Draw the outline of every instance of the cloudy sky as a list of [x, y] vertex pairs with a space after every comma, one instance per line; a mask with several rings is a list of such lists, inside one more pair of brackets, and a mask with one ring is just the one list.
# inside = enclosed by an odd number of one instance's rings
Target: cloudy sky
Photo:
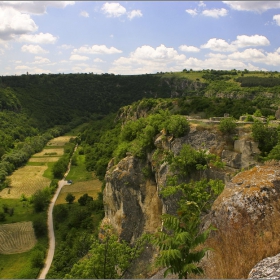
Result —
[[90, 73], [139, 74], [172, 71], [181, 71], [185, 69], [240, 69], [272, 71], [280, 71], [280, 1], [112, 1], [108, 2], [94, 1], [0, 1], [0, 75], [10, 75], [52, 73]]

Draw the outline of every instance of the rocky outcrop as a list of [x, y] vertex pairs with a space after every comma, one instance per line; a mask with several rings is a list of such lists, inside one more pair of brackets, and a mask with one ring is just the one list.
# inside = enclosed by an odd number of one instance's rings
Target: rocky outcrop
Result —
[[107, 171], [105, 179], [106, 179], [106, 185], [104, 191], [105, 220], [109, 221], [117, 231], [121, 239], [131, 242], [138, 237], [144, 232], [149, 232], [160, 226], [161, 222], [160, 218], [162, 207], [162, 203], [158, 196], [156, 183], [151, 180], [146, 180], [143, 174], [143, 168], [146, 166], [141, 161], [132, 156], [128, 156], [121, 160], [118, 164]]
[[279, 279], [280, 277], [280, 254], [277, 255], [273, 257], [269, 257], [264, 259], [254, 266], [254, 267], [250, 272], [248, 278], [251, 279]]
[[[210, 237], [208, 246], [212, 247], [214, 250], [211, 257], [210, 265], [206, 270], [210, 278], [228, 278], [246, 278], [253, 266], [265, 257], [274, 255], [280, 252], [280, 242], [279, 244], [280, 230], [279, 220], [280, 216], [280, 167], [279, 162], [270, 162], [262, 166], [256, 166], [249, 170], [239, 173], [228, 182], [224, 190], [214, 203], [210, 213], [205, 218], [205, 228], [212, 224], [219, 230], [212, 233]], [[221, 270], [219, 275], [211, 274], [216, 266], [215, 272], [218, 272], [217, 266]]]
[[[108, 165], [108, 169], [106, 175], [106, 185], [104, 192], [105, 218], [112, 223], [122, 239], [131, 242], [143, 233], [147, 231], [152, 232], [161, 226], [160, 216], [164, 213], [175, 213], [177, 206], [177, 198], [173, 197], [166, 199], [162, 198], [159, 193], [162, 187], [166, 185], [168, 175], [172, 175], [169, 165], [164, 161], [159, 160], [155, 161], [152, 153], [147, 155], [147, 161], [141, 160], [129, 155], [115, 165], [113, 159]], [[202, 149], [214, 154], [221, 155], [227, 166], [224, 170], [211, 169], [206, 175], [210, 178], [218, 178], [228, 182], [230, 174], [236, 171], [236, 168], [241, 168], [250, 166], [250, 164], [255, 164], [254, 155], [257, 151], [256, 144], [250, 141], [240, 140], [235, 141], [232, 151], [225, 150], [229, 147], [224, 136], [212, 129], [205, 129], [192, 125], [189, 134], [180, 138], [176, 138], [169, 136], [163, 131], [155, 138], [155, 145], [158, 151], [162, 154], [166, 151], [171, 151], [177, 156], [185, 143], [198, 150]], [[149, 179], [144, 176], [143, 170], [148, 168], [152, 170], [152, 175]], [[227, 155], [232, 154], [238, 155], [238, 161], [237, 159]], [[196, 178], [197, 174], [192, 174], [190, 178]]]
[[273, 164], [260, 166], [256, 166], [249, 170], [239, 173], [227, 184], [222, 194], [217, 198], [212, 207], [211, 216], [211, 222], [219, 228], [226, 228], [238, 226], [244, 226], [248, 223], [260, 223], [262, 224], [272, 217], [276, 212], [278, 215], [278, 207], [277, 205], [280, 201], [280, 167], [278, 163], [275, 165]]

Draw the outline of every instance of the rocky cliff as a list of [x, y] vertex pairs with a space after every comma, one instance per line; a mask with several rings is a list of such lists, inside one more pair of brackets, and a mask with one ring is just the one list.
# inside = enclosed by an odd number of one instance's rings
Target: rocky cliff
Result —
[[[104, 190], [105, 220], [110, 221], [116, 229], [121, 238], [131, 242], [145, 231], [154, 232], [161, 224], [160, 215], [166, 212], [174, 212], [176, 205], [175, 201], [165, 200], [160, 196], [159, 191], [165, 185], [168, 174], [170, 174], [170, 168], [166, 162], [156, 162], [153, 157], [154, 151], [147, 155], [147, 161], [141, 160], [129, 155], [116, 164], [113, 159], [108, 167], [106, 175], [106, 186]], [[209, 178], [219, 178], [227, 182], [233, 173], [243, 168], [247, 168], [251, 165], [255, 164], [254, 156], [258, 151], [256, 144], [248, 140], [236, 140], [228, 144], [228, 139], [221, 134], [216, 129], [205, 128], [192, 124], [190, 132], [186, 136], [179, 138], [168, 137], [162, 133], [157, 136], [155, 140], [155, 145], [162, 155], [166, 151], [172, 151], [176, 156], [179, 152], [184, 144], [188, 144], [197, 150], [201, 149], [220, 155], [226, 166], [223, 170], [212, 169], [207, 174]], [[151, 169], [149, 176], [143, 174], [146, 169]]]

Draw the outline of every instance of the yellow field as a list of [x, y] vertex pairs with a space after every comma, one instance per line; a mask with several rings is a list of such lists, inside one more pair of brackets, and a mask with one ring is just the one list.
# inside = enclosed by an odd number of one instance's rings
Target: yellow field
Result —
[[10, 224], [6, 224], [0, 225], [0, 254], [13, 254], [20, 253], [28, 251], [34, 247], [37, 241], [35, 235], [31, 220], [28, 222], [23, 222]]
[[47, 156], [43, 157], [39, 157], [35, 158], [31, 157], [29, 160], [29, 162], [46, 162], [44, 163], [50, 162], [54, 162], [59, 161], [57, 160], [61, 157], [51, 156]]
[[[37, 157], [44, 157], [48, 158], [46, 157], [58, 156], [62, 156], [64, 152], [64, 149], [62, 148], [56, 148], [54, 149], [44, 149], [40, 152], [33, 155], [32, 157], [36, 158]], [[49, 155], [51, 154], [53, 153], [53, 155]]]
[[63, 187], [56, 201], [56, 204], [63, 204], [67, 203], [65, 199], [68, 193], [72, 193], [75, 197], [75, 202], [83, 195], [86, 193], [90, 196], [91, 196], [95, 199], [96, 199], [98, 194], [101, 190], [102, 183], [98, 180], [97, 179], [95, 180], [91, 180], [83, 182], [78, 182], [71, 185], [67, 185]]
[[47, 146], [63, 146], [67, 143], [68, 143], [71, 138], [75, 138], [75, 136], [61, 136], [59, 137], [58, 137], [49, 141], [47, 144]]
[[20, 198], [23, 193], [26, 197], [30, 197], [32, 195], [38, 190], [42, 189], [50, 184], [51, 180], [43, 176], [44, 171], [49, 167], [46, 166], [25, 166], [18, 169], [10, 176], [7, 178], [11, 179], [11, 188], [7, 188], [3, 189], [0, 193], [0, 198]]

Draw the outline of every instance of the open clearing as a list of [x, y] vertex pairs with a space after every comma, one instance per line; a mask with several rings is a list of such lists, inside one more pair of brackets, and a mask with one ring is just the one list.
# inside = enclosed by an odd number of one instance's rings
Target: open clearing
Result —
[[101, 190], [102, 182], [96, 179], [97, 180], [91, 180], [83, 182], [78, 182], [71, 185], [65, 185], [62, 189], [55, 204], [63, 204], [67, 203], [65, 199], [68, 193], [72, 193], [75, 197], [75, 202], [83, 195], [87, 193], [88, 195], [93, 197], [95, 200], [98, 196], [98, 192], [102, 191]]
[[33, 155], [32, 158], [41, 157], [39, 158], [45, 157], [47, 158], [53, 156], [62, 156], [64, 152], [64, 149], [62, 148], [57, 148], [51, 149], [47, 148], [49, 149], [44, 149], [40, 152]]
[[60, 157], [52, 156], [47, 156], [43, 157], [36, 157], [38, 158], [31, 157], [29, 160], [29, 162], [54, 162], [58, 161]]
[[32, 195], [38, 190], [42, 189], [50, 185], [51, 180], [43, 176], [44, 172], [49, 167], [45, 166], [25, 166], [15, 171], [12, 175], [7, 178], [11, 178], [11, 188], [7, 188], [3, 189], [0, 193], [0, 198], [20, 198], [23, 193], [26, 197], [30, 197]]
[[63, 146], [67, 143], [68, 143], [71, 138], [75, 138], [75, 136], [61, 136], [59, 137], [58, 137], [49, 141], [47, 144], [47, 146]]
[[30, 222], [24, 222], [0, 225], [0, 254], [13, 254], [20, 253], [28, 251], [34, 247], [37, 241], [35, 235], [31, 220]]

